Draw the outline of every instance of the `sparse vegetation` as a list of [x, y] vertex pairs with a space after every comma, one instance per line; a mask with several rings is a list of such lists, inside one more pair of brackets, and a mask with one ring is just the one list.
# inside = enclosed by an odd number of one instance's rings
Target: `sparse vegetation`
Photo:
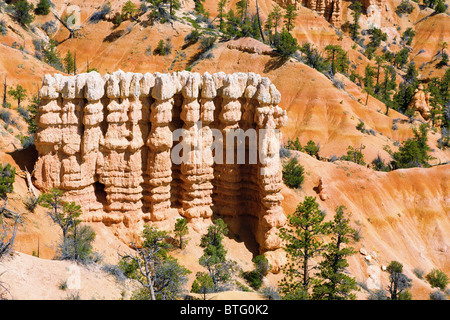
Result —
[[172, 300], [179, 299], [185, 291], [185, 286], [187, 282], [187, 275], [191, 272], [177, 262], [177, 260], [169, 255], [169, 250], [172, 246], [166, 241], [168, 238], [168, 233], [157, 229], [156, 227], [145, 225], [142, 235], [143, 239], [142, 245], [138, 247], [133, 241], [131, 245], [134, 249], [136, 253], [123, 256], [119, 263], [120, 267], [126, 276], [139, 282], [142, 288], [134, 292], [132, 298], [134, 300]]
[[303, 182], [304, 178], [304, 168], [298, 162], [297, 158], [292, 158], [284, 164], [283, 167], [282, 173], [283, 177], [283, 181], [288, 187], [293, 188], [300, 188]]
[[389, 279], [390, 282], [388, 287], [388, 291], [390, 295], [389, 300], [411, 300], [412, 297], [408, 290], [411, 286], [411, 279], [406, 276], [403, 272], [403, 266], [400, 262], [396, 261], [391, 261], [386, 271], [390, 274]]
[[434, 269], [426, 275], [425, 278], [430, 284], [432, 288], [438, 288], [442, 290], [443, 292], [447, 286], [449, 282], [449, 278], [443, 271], [436, 269]]
[[33, 22], [35, 18], [33, 14], [32, 13], [34, 9], [34, 5], [29, 3], [25, 0], [21, 0], [12, 4], [12, 11], [13, 15], [17, 22], [21, 24], [22, 26], [27, 27]]

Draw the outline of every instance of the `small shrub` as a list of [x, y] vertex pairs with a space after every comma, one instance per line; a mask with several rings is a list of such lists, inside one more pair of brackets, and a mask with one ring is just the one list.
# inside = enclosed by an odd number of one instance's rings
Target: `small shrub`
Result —
[[279, 152], [280, 156], [280, 158], [287, 158], [291, 156], [291, 154], [290, 150], [287, 149], [283, 147], [281, 147]]
[[430, 296], [430, 300], [447, 300], [446, 296], [445, 295], [442, 291], [438, 290], [434, 290], [436, 291], [431, 292], [429, 296]]
[[4, 20], [0, 20], [0, 33], [2, 36], [6, 35], [8, 30], [7, 31], [7, 27], [6, 24]]
[[214, 45], [215, 44], [216, 38], [215, 36], [209, 36], [207, 37], [201, 37], [200, 40], [200, 49], [204, 51], [207, 51], [211, 49]]
[[250, 285], [253, 289], [257, 290], [261, 287], [262, 283], [261, 277], [258, 271], [254, 270], [250, 271], [245, 273], [244, 278], [248, 281]]
[[36, 207], [37, 207], [39, 201], [33, 197], [31, 196], [27, 196], [23, 202], [25, 207], [28, 211], [32, 213], [34, 212]]
[[172, 49], [172, 44], [169, 38], [165, 42], [162, 38], [158, 43], [158, 44], [153, 53], [157, 55], [165, 56], [166, 55], [170, 54]]
[[401, 4], [398, 6], [397, 7], [395, 11], [401, 18], [402, 14], [409, 14], [413, 12], [414, 8], [414, 6], [407, 0], [402, 0]]
[[348, 146], [347, 153], [347, 155], [342, 156], [342, 158], [340, 159], [347, 161], [351, 161], [360, 165], [366, 165], [362, 151], [366, 147], [363, 145], [359, 148], [353, 148], [352, 146]]
[[424, 273], [425, 272], [421, 269], [419, 268], [415, 268], [414, 267], [413, 272], [419, 279], [423, 279]]
[[283, 180], [286, 185], [291, 188], [300, 188], [303, 182], [304, 178], [304, 168], [299, 163], [298, 165], [298, 160], [295, 158], [291, 158], [287, 163], [283, 165], [282, 176], [283, 174]]
[[318, 144], [316, 145], [314, 141], [310, 140], [309, 140], [305, 146], [303, 148], [305, 152], [311, 156], [313, 156], [317, 157], [320, 150], [320, 145]]
[[271, 287], [265, 287], [261, 289], [261, 294], [269, 300], [280, 300], [281, 298], [281, 297], [276, 288], [269, 286]]
[[11, 121], [11, 112], [7, 110], [2, 109], [1, 111], [0, 109], [0, 119], [2, 119], [5, 123], [6, 127], [9, 126], [9, 125]]
[[369, 296], [368, 299], [369, 300], [388, 300], [387, 292], [385, 290], [381, 289], [375, 291], [371, 291]]
[[63, 291], [67, 289], [68, 287], [67, 280], [63, 281], [60, 281], [58, 286], [60, 290], [64, 290]]
[[442, 271], [437, 269], [433, 269], [430, 273], [427, 274], [425, 278], [430, 284], [432, 288], [436, 287], [442, 289], [440, 290], [445, 290], [446, 287], [449, 281], [449, 279], [447, 275], [443, 272]]
[[303, 149], [300, 142], [298, 137], [294, 140], [288, 139], [287, 146], [286, 144], [286, 149], [298, 151], [302, 151]]

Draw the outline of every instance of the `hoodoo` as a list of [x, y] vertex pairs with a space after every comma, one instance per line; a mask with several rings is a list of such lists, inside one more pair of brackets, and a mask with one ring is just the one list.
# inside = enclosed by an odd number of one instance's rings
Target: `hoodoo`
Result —
[[[281, 193], [282, 179], [279, 151], [281, 136], [279, 129], [287, 123], [286, 111], [277, 106], [282, 96], [269, 79], [253, 73], [206, 73], [202, 75], [185, 71], [170, 73], [140, 74], [120, 71], [102, 77], [97, 71], [74, 76], [46, 75], [40, 92], [41, 103], [37, 119], [39, 128], [35, 137], [35, 144], [39, 155], [34, 172], [35, 183], [43, 192], [55, 187], [63, 190], [68, 200], [78, 202], [83, 208], [84, 221], [100, 221], [115, 228], [117, 236], [127, 236], [141, 229], [143, 223], [151, 221], [162, 226], [178, 215], [186, 217], [193, 227], [211, 219], [213, 213], [238, 219], [244, 216], [251, 221], [252, 230], [261, 252], [267, 252], [267, 257], [273, 256], [281, 244], [276, 232], [277, 228], [285, 224], [285, 217], [281, 205], [282, 197]], [[257, 161], [252, 161], [252, 151], [258, 155]]]

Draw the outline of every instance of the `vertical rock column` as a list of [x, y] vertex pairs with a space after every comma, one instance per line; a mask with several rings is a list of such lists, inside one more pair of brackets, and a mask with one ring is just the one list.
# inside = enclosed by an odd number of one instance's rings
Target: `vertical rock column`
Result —
[[[109, 212], [106, 218], [110, 223], [124, 222], [125, 226], [129, 226], [132, 221], [137, 220], [141, 206], [141, 190], [140, 183], [142, 179], [141, 164], [140, 153], [135, 151], [140, 149], [139, 136], [137, 125], [141, 106], [139, 101], [134, 95], [140, 96], [140, 88], [135, 79], [133, 88], [133, 92], [130, 98], [130, 89], [133, 77], [133, 73], [126, 73], [119, 71], [112, 74], [109, 78], [107, 84], [107, 94], [110, 100], [107, 106], [108, 114], [106, 118], [108, 125], [103, 146], [105, 150], [103, 169], [102, 174], [99, 181], [105, 185], [106, 197], [107, 202], [106, 207]], [[130, 116], [135, 118], [135, 124], [130, 123]], [[133, 138], [133, 129], [135, 135]]]
[[[223, 215], [236, 216], [243, 209], [240, 205], [241, 196], [240, 191], [240, 165], [237, 164], [235, 143], [232, 144], [227, 142], [227, 135], [232, 135], [234, 130], [239, 128], [239, 122], [242, 116], [240, 98], [245, 88], [240, 88], [240, 82], [237, 74], [230, 74], [224, 80], [224, 86], [222, 89], [222, 107], [219, 116], [219, 128], [222, 132], [224, 157], [223, 158], [223, 164], [216, 164], [214, 173], [215, 177], [215, 191], [217, 194], [215, 197], [215, 205], [218, 209], [218, 213]], [[227, 163], [227, 153], [229, 161]], [[234, 157], [230, 156], [234, 153]]]
[[[183, 155], [183, 160], [181, 164], [182, 196], [181, 195], [182, 211], [182, 215], [190, 219], [206, 218], [212, 216], [211, 203], [211, 190], [212, 186], [209, 181], [213, 178], [213, 172], [211, 167], [211, 163], [205, 163], [203, 157], [203, 128], [199, 126], [200, 116], [200, 104], [198, 101], [202, 80], [199, 73], [190, 73], [185, 85], [182, 90], [183, 98], [183, 102], [181, 118], [184, 122], [183, 144], [186, 148], [182, 151], [188, 153]], [[208, 133], [207, 129], [204, 133]]]
[[[76, 79], [76, 92], [75, 94], [77, 99], [85, 98], [85, 104], [83, 107], [83, 124], [81, 127], [82, 136], [81, 145], [81, 174], [83, 178], [83, 190], [78, 193], [84, 208], [88, 208], [88, 212], [102, 209], [102, 205], [96, 201], [95, 191], [94, 186], [98, 163], [102, 155], [99, 149], [100, 141], [104, 138], [101, 129], [101, 124], [103, 120], [103, 105], [101, 101], [104, 95], [104, 88], [105, 84], [103, 78], [96, 72], [92, 72], [87, 74], [78, 75]], [[100, 213], [94, 216], [94, 212], [90, 212], [90, 219], [98, 220]]]
[[60, 186], [60, 177], [61, 163], [58, 155], [60, 146], [62, 139], [61, 124], [62, 122], [60, 116], [61, 107], [58, 103], [59, 94], [56, 79], [47, 73], [44, 77], [43, 84], [39, 92], [41, 103], [39, 107], [39, 113], [36, 119], [38, 127], [35, 137], [35, 144], [39, 157], [35, 166], [34, 175], [36, 179], [35, 183], [38, 188], [45, 192], [50, 190], [51, 188]]
[[171, 203], [170, 198], [170, 184], [172, 180], [171, 171], [172, 163], [170, 153], [173, 142], [172, 139], [172, 133], [168, 125], [172, 119], [173, 96], [176, 89], [174, 86], [173, 79], [167, 74], [163, 74], [155, 73], [155, 85], [152, 91], [152, 96], [155, 100], [151, 106], [150, 120], [151, 124], [151, 129], [148, 139], [146, 143], [149, 148], [146, 175], [144, 199], [150, 210], [150, 216], [144, 216], [144, 218], [153, 221], [162, 221], [167, 219], [169, 215]]
[[75, 96], [76, 90], [76, 84], [75, 77], [63, 77], [61, 82], [62, 90], [62, 98], [61, 118], [62, 122], [61, 129], [62, 134], [61, 163], [62, 170], [61, 173], [61, 182], [60, 189], [65, 190], [70, 195], [71, 199], [75, 200], [85, 208], [85, 211], [89, 211], [91, 206], [91, 197], [94, 196], [93, 189], [88, 176], [82, 174], [81, 169], [82, 158], [81, 153], [82, 121], [82, 109], [84, 104], [83, 99]]
[[281, 252], [274, 253], [273, 251], [281, 247], [281, 240], [277, 235], [277, 228], [284, 225], [286, 221], [281, 204], [283, 197], [281, 193], [282, 181], [282, 173], [279, 153], [281, 134], [278, 129], [283, 126], [287, 120], [286, 112], [277, 106], [281, 97], [278, 91], [268, 78], [263, 78], [258, 87], [258, 91], [256, 97], [260, 106], [256, 109], [255, 118], [257, 125], [259, 137], [260, 167], [258, 174], [258, 182], [262, 204], [262, 209], [259, 218], [259, 222], [256, 234], [256, 238], [260, 246], [260, 252], [271, 251], [267, 255], [273, 266], [277, 269], [276, 256]]

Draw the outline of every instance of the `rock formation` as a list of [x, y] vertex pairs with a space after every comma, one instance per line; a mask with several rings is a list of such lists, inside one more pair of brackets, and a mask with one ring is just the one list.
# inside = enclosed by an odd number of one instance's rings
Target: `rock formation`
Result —
[[422, 90], [424, 89], [422, 84], [419, 84], [418, 88], [415, 90], [414, 95], [408, 109], [411, 109], [419, 113], [422, 117], [426, 121], [430, 119], [430, 112], [431, 108], [429, 102], [429, 93], [425, 94], [426, 93]]
[[315, 11], [322, 16], [335, 27], [340, 27], [341, 23], [341, 10], [342, 0], [302, 0], [302, 5], [307, 8]]
[[[202, 75], [185, 71], [163, 74], [139, 74], [119, 71], [103, 76], [95, 72], [73, 76], [45, 75], [40, 93], [41, 102], [37, 119], [39, 128], [35, 136], [35, 144], [39, 155], [34, 172], [35, 185], [45, 192], [54, 187], [63, 190], [67, 199], [82, 204], [84, 221], [100, 221], [114, 228], [117, 236], [125, 238], [140, 231], [143, 223], [150, 222], [167, 226], [173, 217], [180, 215], [186, 217], [193, 227], [209, 221], [214, 213], [234, 219], [244, 216], [250, 218], [253, 233], [260, 247], [260, 252], [268, 252], [273, 261], [277, 259], [275, 251], [280, 247], [280, 240], [276, 234], [276, 228], [286, 223], [281, 204], [282, 196], [280, 192], [282, 181], [279, 153], [281, 134], [278, 129], [285, 125], [287, 120], [286, 112], [278, 106], [281, 95], [269, 79], [253, 73], [226, 74], [222, 72]], [[244, 160], [240, 159], [239, 141], [243, 142]], [[258, 161], [249, 161], [252, 154], [258, 154]], [[259, 143], [251, 144], [252, 133]]]

